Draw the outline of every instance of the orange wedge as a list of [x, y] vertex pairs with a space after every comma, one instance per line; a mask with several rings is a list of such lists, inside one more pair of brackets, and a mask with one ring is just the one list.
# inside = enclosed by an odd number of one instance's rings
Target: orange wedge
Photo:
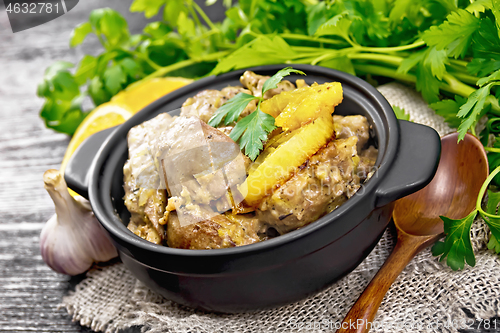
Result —
[[250, 167], [250, 172], [247, 179], [241, 185], [239, 189], [248, 205], [255, 206], [266, 196], [271, 193], [274, 187], [285, 182], [296, 172], [297, 168], [305, 162], [333, 137], [334, 133], [334, 126], [332, 116], [316, 118], [306, 125], [291, 132], [288, 136], [284, 136], [286, 140], [279, 140], [280, 144], [276, 147], [270, 146], [265, 149], [262, 154], [265, 158], [256, 160], [256, 166]]

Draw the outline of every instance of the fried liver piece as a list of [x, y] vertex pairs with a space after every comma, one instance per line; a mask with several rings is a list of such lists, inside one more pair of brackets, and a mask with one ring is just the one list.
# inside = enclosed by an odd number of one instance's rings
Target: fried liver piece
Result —
[[167, 244], [171, 247], [185, 249], [217, 249], [245, 245], [254, 243], [260, 240], [257, 233], [259, 227], [257, 219], [251, 215], [236, 215], [226, 214], [213, 216], [203, 221], [182, 227], [176, 212], [171, 212], [168, 217], [167, 232]]
[[[250, 91], [242, 87], [234, 87], [230, 86], [222, 89], [223, 90], [205, 90], [200, 92], [193, 97], [187, 99], [183, 104], [181, 110], [181, 116], [190, 117], [196, 117], [202, 120], [203, 122], [208, 123], [210, 119], [214, 114], [218, 108], [240, 92], [251, 94]], [[242, 113], [240, 117], [241, 118], [256, 110], [257, 102], [256, 100], [249, 103], [248, 105]]]
[[165, 230], [160, 221], [164, 214], [164, 209], [167, 201], [166, 190], [160, 188], [159, 176], [154, 164], [152, 156], [149, 147], [155, 144], [156, 137], [155, 133], [168, 128], [173, 120], [171, 116], [165, 113], [132, 128], [129, 132], [127, 138], [129, 150], [129, 157], [124, 166], [124, 189], [125, 193], [124, 200], [125, 205], [131, 214], [130, 222], [127, 227], [135, 234], [153, 243], [160, 244], [164, 242], [166, 235]]
[[[258, 75], [251, 71], [245, 71], [240, 78], [241, 84], [246, 88], [251, 91], [251, 94], [258, 97], [262, 97], [262, 88], [264, 84], [270, 77], [266, 76]], [[270, 90], [265, 93], [264, 98], [268, 99], [284, 91], [289, 91], [297, 88], [289, 80], [282, 80], [278, 85], [278, 87]]]

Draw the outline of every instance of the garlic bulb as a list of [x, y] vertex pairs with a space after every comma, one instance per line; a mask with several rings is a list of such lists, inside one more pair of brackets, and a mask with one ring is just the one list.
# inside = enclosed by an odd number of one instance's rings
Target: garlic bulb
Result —
[[117, 256], [117, 252], [107, 233], [96, 219], [87, 200], [80, 197], [74, 198], [69, 194], [66, 183], [61, 173], [57, 170], [52, 169], [46, 171], [43, 176], [45, 188], [49, 193], [55, 205], [56, 212], [43, 227], [40, 238], [40, 246], [42, 258], [54, 271], [69, 275], [76, 275], [84, 272], [89, 269], [94, 262], [107, 261]]

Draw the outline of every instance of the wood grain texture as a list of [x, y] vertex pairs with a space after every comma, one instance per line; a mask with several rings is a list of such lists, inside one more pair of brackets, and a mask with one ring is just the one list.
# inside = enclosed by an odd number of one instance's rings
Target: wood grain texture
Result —
[[[84, 53], [95, 54], [100, 47], [96, 39], [88, 38], [80, 48], [70, 49], [68, 42], [72, 28], [79, 23], [84, 22], [92, 9], [106, 6], [116, 9], [126, 16], [133, 34], [139, 32], [147, 22], [141, 14], [132, 14], [128, 12], [131, 1], [117, 0], [98, 1], [94, 0], [84, 0], [66, 15], [40, 26], [14, 34], [11, 31], [5, 10], [0, 10], [0, 186], [8, 190], [0, 191], [0, 332], [93, 332], [73, 321], [64, 309], [57, 309], [63, 298], [83, 277], [70, 278], [54, 272], [44, 264], [39, 251], [39, 236], [42, 226], [54, 212], [54, 206], [43, 186], [42, 175], [45, 170], [59, 167], [69, 140], [68, 136], [46, 129], [38, 114], [43, 102], [36, 95], [36, 87], [42, 78], [45, 68], [57, 60], [77, 61]], [[126, 332], [140, 332], [139, 327]]]
[[[81, 47], [70, 49], [68, 42], [72, 28], [86, 19], [93, 8], [110, 7], [120, 11], [127, 19], [133, 34], [138, 32], [147, 24], [142, 14], [132, 14], [127, 11], [132, 0], [81, 0], [77, 6], [67, 14], [43, 25], [15, 34], [11, 32], [6, 13], [0, 0], [0, 185], [3, 190], [0, 194], [0, 332], [93, 332], [73, 322], [65, 310], [57, 309], [62, 299], [83, 277], [70, 278], [54, 272], [43, 263], [39, 250], [39, 236], [42, 226], [54, 212], [53, 204], [43, 187], [42, 173], [49, 168], [58, 168], [69, 140], [68, 136], [46, 129], [38, 114], [43, 101], [36, 96], [36, 86], [43, 76], [44, 69], [58, 59], [75, 62], [85, 53], [96, 54], [100, 48], [96, 38], [88, 38]], [[220, 18], [223, 14], [219, 7], [208, 14], [215, 19]], [[141, 328], [134, 328], [124, 332], [139, 332]], [[474, 329], [468, 333], [481, 332]]]

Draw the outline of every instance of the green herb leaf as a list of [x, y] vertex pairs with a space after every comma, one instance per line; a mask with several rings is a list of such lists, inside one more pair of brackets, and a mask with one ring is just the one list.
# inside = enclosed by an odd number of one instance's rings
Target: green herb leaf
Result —
[[74, 75], [76, 82], [80, 85], [84, 84], [87, 80], [91, 78], [96, 74], [97, 60], [96, 58], [90, 55], [85, 55], [80, 62], [76, 71]]
[[261, 111], [259, 105], [256, 111], [245, 117], [238, 122], [229, 135], [234, 141], [239, 143], [241, 150], [253, 161], [258, 156], [260, 151], [263, 147], [263, 141], [267, 140], [267, 137], [270, 132], [275, 129], [275, 121], [273, 117]]
[[[500, 216], [497, 218], [493, 218], [488, 216], [482, 215], [485, 222], [488, 226], [491, 232], [491, 236], [488, 244], [488, 248], [495, 250], [496, 253], [500, 253], [500, 244], [498, 240], [500, 240]], [[495, 192], [488, 190], [488, 200], [486, 208], [486, 212], [493, 215], [496, 215], [500, 201], [500, 192]]]
[[270, 36], [262, 35], [237, 50], [227, 57], [219, 61], [217, 65], [211, 73], [213, 75], [224, 73], [234, 69], [238, 69], [261, 65], [287, 62], [291, 59], [295, 58], [297, 54], [281, 36]]
[[391, 26], [395, 27], [401, 20], [407, 16], [408, 8], [409, 8], [411, 4], [411, 0], [401, 0], [393, 2], [395, 3], [391, 10], [389, 16], [389, 20], [391, 24]]
[[67, 70], [74, 66], [70, 62], [58, 61], [46, 69], [43, 82], [38, 88], [38, 95], [41, 97], [45, 97], [57, 100], [70, 100], [79, 94], [79, 87], [72, 74]]
[[405, 120], [409, 121], [410, 119], [410, 115], [406, 113], [406, 112], [404, 109], [397, 106], [392, 106], [393, 110], [397, 118], [397, 119], [401, 120]]
[[110, 94], [104, 87], [104, 86], [101, 80], [98, 76], [95, 76], [90, 82], [90, 83], [88, 91], [95, 105], [97, 106], [106, 102], [110, 100], [112, 96]]
[[323, 1], [321, 1], [316, 4], [308, 7], [307, 12], [307, 19], [308, 33], [311, 37], [317, 31], [319, 27], [325, 23], [328, 19], [328, 15], [325, 15], [326, 9], [326, 3]]
[[469, 129], [473, 129], [475, 126], [480, 115], [483, 111], [485, 105], [486, 99], [490, 94], [490, 90], [493, 83], [491, 83], [475, 91], [470, 95], [466, 103], [461, 106], [458, 113], [457, 112], [457, 117], [464, 118], [464, 119], [458, 129], [459, 135], [459, 140], [462, 140]]
[[486, 77], [484, 77], [478, 80], [477, 83], [478, 86], [482, 87], [486, 84], [491, 83], [494, 81], [499, 81], [500, 79], [500, 70], [498, 70]]
[[397, 70], [398, 73], [406, 74], [412, 69], [424, 60], [425, 56], [425, 52], [415, 52], [415, 53], [404, 59], [403, 60]]
[[349, 30], [352, 23], [352, 20], [346, 17], [342, 13], [333, 17], [329, 20], [320, 26], [316, 31], [314, 35], [317, 36], [334, 35], [339, 36], [347, 41], [351, 40], [349, 36]]
[[488, 201], [486, 207], [486, 212], [490, 214], [497, 214], [498, 207], [500, 202], [500, 192], [496, 192], [489, 190], [487, 191], [488, 195]]
[[180, 12], [177, 21], [178, 30], [181, 35], [190, 38], [192, 38], [196, 36], [196, 27], [194, 22], [193, 19], [189, 18], [184, 12]]
[[167, 0], [134, 0], [130, 7], [130, 11], [133, 12], [144, 12], [144, 14], [146, 18], [150, 18], [156, 15], [161, 7], [161, 6], [165, 5], [166, 1]]
[[142, 69], [136, 61], [131, 58], [123, 58], [119, 63], [125, 73], [131, 78], [135, 81], [141, 78], [143, 73]]
[[220, 107], [217, 110], [211, 118], [207, 124], [216, 128], [222, 121], [225, 118], [224, 124], [228, 125], [229, 124], [237, 120], [241, 114], [247, 106], [249, 102], [257, 98], [255, 96], [240, 92]]
[[416, 73], [417, 80], [416, 85], [417, 91], [421, 92], [424, 99], [429, 103], [431, 103], [439, 101], [439, 95], [440, 81], [434, 76], [430, 67], [421, 63], [417, 66]]
[[449, 14], [445, 22], [438, 26], [432, 26], [430, 29], [423, 33], [422, 38], [429, 46], [435, 46], [439, 50], [447, 50], [448, 55], [456, 58], [464, 56], [471, 44], [472, 35], [479, 29], [480, 24], [480, 20], [466, 10], [459, 9]]
[[475, 58], [474, 57], [467, 65], [467, 70], [472, 74], [476, 74], [480, 76], [485, 76], [494, 71], [500, 69], [500, 60], [491, 59]]
[[107, 48], [121, 45], [128, 41], [129, 37], [128, 24], [121, 14], [111, 8], [94, 9], [90, 14], [89, 21], [96, 32], [97, 36], [100, 37], [104, 36], [107, 42], [104, 46]]
[[[489, 169], [490, 173], [498, 167], [500, 166], [500, 153], [490, 152], [487, 155]], [[493, 178], [492, 183], [498, 186], [500, 186], [500, 174], [498, 174]], [[500, 138], [497, 136], [494, 141], [493, 146], [495, 148], [500, 148], [500, 144], [499, 140]]]
[[478, 0], [473, 2], [467, 6], [466, 10], [471, 13], [478, 17], [480, 13], [484, 13], [486, 9], [490, 9], [492, 8], [492, 4], [491, 0]]
[[84, 40], [88, 34], [92, 32], [92, 27], [90, 23], [86, 22], [79, 25], [72, 31], [70, 39], [70, 47], [74, 47], [81, 44]]
[[351, 60], [346, 56], [340, 56], [334, 58], [322, 61], [318, 63], [319, 66], [326, 67], [346, 72], [353, 75], [356, 75], [355, 69]]
[[[480, 20], [480, 26], [476, 33], [472, 36], [472, 43], [471, 47], [472, 53], [475, 59], [484, 59], [490, 61], [500, 61], [500, 43], [499, 30], [494, 22], [490, 19], [484, 18]], [[488, 71], [485, 75], [489, 73]]]
[[153, 22], [149, 24], [148, 24], [143, 30], [145, 34], [149, 34], [152, 38], [157, 39], [161, 39], [165, 37], [168, 33], [172, 31], [172, 30], [169, 26], [162, 22]]
[[490, 239], [487, 245], [487, 248], [491, 250], [493, 250], [497, 253], [500, 253], [500, 245], [499, 238], [498, 238], [492, 234], [491, 235]]
[[126, 83], [126, 75], [121, 66], [116, 65], [106, 69], [104, 73], [105, 86], [111, 95], [117, 94], [122, 88], [122, 84]]
[[45, 77], [43, 77], [47, 80], [52, 80], [59, 72], [64, 71], [75, 66], [71, 63], [66, 61], [56, 61], [55, 63], [47, 68], [45, 72]]
[[434, 47], [431, 47], [426, 53], [423, 63], [423, 65], [429, 67], [433, 76], [441, 80], [446, 71], [446, 67], [445, 65], [449, 64], [448, 57], [446, 51], [442, 50], [438, 50]]
[[263, 85], [262, 90], [262, 97], [269, 90], [274, 89], [278, 87], [278, 83], [282, 81], [284, 77], [290, 75], [291, 73], [295, 73], [303, 75], [307, 75], [305, 73], [299, 70], [294, 69], [291, 67], [287, 67], [285, 68], [280, 70], [275, 74], [267, 80], [265, 82]]
[[186, 12], [187, 8], [184, 6], [183, 1], [177, 0], [170, 0], [166, 2], [166, 7], [165, 5], [163, 16], [164, 20], [168, 22], [172, 27], [177, 27], [178, 18], [181, 12]]
[[471, 266], [475, 266], [475, 258], [470, 238], [470, 232], [472, 224], [477, 214], [477, 210], [475, 210], [463, 219], [454, 220], [443, 216], [440, 216], [444, 223], [444, 231], [446, 235], [444, 242], [437, 242], [433, 247], [432, 252], [435, 257], [441, 255], [440, 261], [442, 261], [446, 258], [447, 265], [456, 271], [464, 268], [464, 262]]
[[430, 104], [429, 107], [435, 111], [439, 115], [443, 117], [448, 124], [452, 127], [456, 128], [460, 126], [462, 120], [456, 116], [459, 111], [461, 107], [467, 100], [467, 99], [457, 95], [455, 96], [455, 100], [449, 99]]

